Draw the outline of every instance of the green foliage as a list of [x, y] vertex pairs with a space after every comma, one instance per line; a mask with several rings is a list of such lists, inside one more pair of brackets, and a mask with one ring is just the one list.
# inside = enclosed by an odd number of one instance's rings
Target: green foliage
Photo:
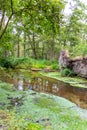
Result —
[[22, 66], [25, 62], [28, 63], [26, 62], [30, 63], [30, 60], [26, 58], [20, 58], [8, 57], [7, 59], [5, 58], [0, 59], [0, 64], [2, 67], [11, 68], [15, 68], [17, 65], [22, 64]]
[[[80, 1], [76, 1], [76, 6], [74, 7], [72, 12], [67, 19], [68, 20], [63, 20], [67, 17], [63, 14], [64, 7], [65, 9], [65, 4], [64, 0], [60, 1], [61, 0], [43, 0], [45, 1], [37, 0], [24, 1], [20, 0], [21, 1], [15, 0], [10, 1], [4, 0], [6, 1], [1, 0], [0, 9], [1, 7], [1, 12], [0, 29], [1, 31], [0, 36], [2, 35], [4, 30], [4, 36], [0, 38], [0, 51], [1, 57], [4, 56], [6, 50], [8, 50], [9, 54], [12, 55], [17, 56], [19, 50], [20, 54], [20, 57], [23, 56], [30, 56], [34, 58], [40, 58], [44, 59], [44, 58], [48, 59], [52, 59], [56, 56], [57, 57], [59, 53], [60, 50], [63, 46], [67, 48], [70, 47], [72, 52], [73, 50], [73, 46], [79, 47], [76, 45], [81, 44], [83, 44], [83, 47], [86, 42], [86, 34], [87, 30], [86, 19], [87, 15], [85, 13], [86, 6], [81, 3]], [[5, 16], [9, 19], [7, 26], [6, 25], [2, 26], [4, 24]], [[84, 56], [86, 54], [86, 50], [84, 47], [85, 51], [83, 53]], [[56, 64], [55, 66], [54, 64], [53, 68], [57, 68]], [[11, 14], [15, 16], [13, 18]], [[44, 68], [44, 65], [40, 67]], [[26, 46], [24, 50], [24, 45]], [[53, 54], [53, 57], [50, 56]], [[19, 47], [18, 49], [18, 45], [19, 43]], [[24, 55], [24, 51], [26, 54]], [[6, 30], [3, 29], [5, 29], [6, 26]], [[83, 20], [84, 22], [81, 21]], [[38, 64], [37, 67], [39, 66]]]
[[61, 75], [64, 76], [73, 76], [74, 74], [74, 72], [68, 68], [66, 68], [62, 70]]
[[41, 69], [48, 67], [48, 66], [53, 69], [56, 69], [57, 65], [57, 63], [54, 63], [47, 60], [39, 60], [33, 59], [26, 57], [28, 58], [18, 58], [8, 57], [7, 59], [5, 58], [0, 59], [0, 64], [2, 67], [11, 68], [16, 68], [14, 67], [19, 68], [26, 68], [24, 69], [29, 68], [43, 68]]
[[72, 52], [74, 57], [77, 56], [83, 56], [83, 57], [87, 55], [87, 44], [83, 43], [81, 43], [77, 45], [73, 48], [73, 52]]
[[52, 69], [57, 70], [58, 70], [58, 63], [53, 64], [51, 65]]
[[33, 60], [32, 67], [39, 68], [46, 68], [46, 66], [48, 66], [52, 63], [50, 61], [46, 60]]
[[51, 63], [51, 68], [55, 70], [58, 70], [59, 67], [58, 62], [57, 60], [53, 60]]
[[14, 60], [13, 58], [6, 58], [8, 59], [4, 58], [0, 60], [0, 64], [2, 67], [9, 68], [15, 68], [15, 67], [17, 64]]
[[28, 127], [24, 129], [27, 130], [40, 130], [44, 128], [40, 125], [35, 123], [31, 123], [27, 126]]
[[[42, 0], [25, 1], [19, 0], [21, 1], [15, 0], [9, 1], [5, 0], [3, 5], [3, 0], [1, 0], [1, 14], [3, 14], [7, 16], [8, 18], [8, 24], [6, 24], [7, 26], [4, 25], [4, 29], [2, 26], [0, 26], [2, 31], [1, 32], [0, 36], [1, 36], [0, 42], [2, 47], [4, 43], [4, 49], [12, 50], [17, 57], [16, 53], [18, 53], [18, 49], [21, 51], [19, 52], [23, 54], [22, 52], [24, 44], [26, 45], [25, 51], [28, 57], [28, 53], [32, 56], [38, 58], [42, 57], [43, 58], [47, 56], [48, 51], [47, 47], [48, 49], [47, 45], [50, 46], [49, 48], [49, 52], [50, 50], [51, 45], [45, 43], [50, 43], [50, 39], [48, 42], [48, 37], [50, 36], [52, 43], [53, 35], [55, 36], [54, 41], [57, 33], [59, 33], [60, 24], [62, 21], [63, 15], [62, 10], [63, 10], [65, 5], [64, 1], [61, 2], [60, 0], [54, 1], [55, 0], [49, 1], [51, 0], [40, 1]], [[4, 20], [0, 20], [0, 25], [2, 25]], [[20, 44], [20, 48], [18, 48], [18, 43]], [[13, 18], [11, 15], [11, 14], [15, 16]], [[44, 39], [40, 38], [43, 37], [44, 37]], [[44, 42], [45, 44], [46, 46], [44, 46]], [[11, 54], [12, 56], [13, 54], [13, 53]], [[6, 30], [5, 28], [6, 26]], [[3, 38], [2, 36], [3, 34]], [[44, 56], [45, 54], [46, 56]], [[6, 12], [3, 12], [4, 11]], [[27, 36], [24, 36], [25, 35]], [[24, 37], [21, 37], [22, 36]]]
[[51, 62], [47, 60], [38, 60], [30, 58], [26, 57], [28, 58], [16, 58], [15, 61], [17, 66], [15, 67], [20, 68], [26, 68], [24, 69], [29, 68], [42, 68], [42, 69], [47, 67], [48, 66], [52, 65], [51, 64]]
[[38, 60], [30, 58], [26, 57], [28, 58], [18, 58], [8, 57], [10, 58], [5, 59], [7, 58], [2, 58], [0, 61], [0, 66], [7, 68], [14, 68], [12, 69], [16, 68], [20, 68], [21, 70], [21, 68], [25, 69], [23, 68], [28, 69], [33, 68], [40, 69], [49, 68], [51, 71], [51, 69], [56, 70], [58, 69], [58, 65], [57, 60], [52, 61], [46, 60]]

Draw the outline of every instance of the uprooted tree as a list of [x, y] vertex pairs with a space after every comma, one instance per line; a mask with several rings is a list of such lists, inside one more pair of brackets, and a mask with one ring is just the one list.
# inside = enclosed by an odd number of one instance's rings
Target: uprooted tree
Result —
[[66, 68], [67, 68], [71, 69], [74, 73], [82, 77], [87, 78], [87, 57], [79, 57], [72, 59], [70, 58], [67, 50], [62, 50], [60, 53], [59, 62], [59, 66], [61, 71]]

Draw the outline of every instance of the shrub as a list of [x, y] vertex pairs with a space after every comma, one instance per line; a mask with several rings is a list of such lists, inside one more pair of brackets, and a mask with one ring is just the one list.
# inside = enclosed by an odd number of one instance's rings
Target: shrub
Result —
[[67, 68], [63, 69], [63, 71], [61, 73], [62, 76], [73, 76], [74, 74], [74, 72], [68, 68]]
[[4, 59], [4, 58], [0, 60], [0, 65], [3, 67], [10, 68], [14, 68], [15, 67], [15, 63], [13, 59], [7, 58], [9, 59]]
[[59, 68], [57, 63], [53, 63], [55, 64], [52, 64], [52, 69], [58, 70], [58, 68]]
[[0, 59], [0, 66], [7, 68], [15, 68], [15, 66], [27, 63], [30, 64], [27, 62], [30, 62], [30, 60], [26, 58], [18, 58], [8, 57], [7, 59], [5, 58]]

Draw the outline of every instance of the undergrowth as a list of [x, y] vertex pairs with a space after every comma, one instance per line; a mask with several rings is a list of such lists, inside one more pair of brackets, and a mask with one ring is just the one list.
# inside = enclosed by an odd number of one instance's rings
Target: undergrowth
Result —
[[74, 76], [74, 72], [68, 68], [66, 68], [61, 71], [61, 76]]
[[9, 57], [6, 59], [7, 58], [0, 59], [0, 66], [7, 68], [14, 68], [12, 69], [17, 68], [22, 68], [26, 69], [27, 67], [27, 69], [34, 68], [41, 68], [42, 69], [47, 68], [54, 69], [58, 69], [58, 64], [56, 60], [52, 61], [46, 60], [45, 59], [39, 60], [41, 59], [38, 60], [27, 57], [25, 58], [17, 58]]

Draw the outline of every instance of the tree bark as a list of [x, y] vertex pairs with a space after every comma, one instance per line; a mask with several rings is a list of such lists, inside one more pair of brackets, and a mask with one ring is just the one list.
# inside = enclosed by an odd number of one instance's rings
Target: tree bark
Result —
[[54, 53], [55, 41], [54, 34], [53, 34], [51, 43], [50, 50], [50, 60], [52, 61], [54, 58]]
[[17, 56], [19, 59], [20, 55], [20, 47], [19, 36], [18, 37], [18, 45]]
[[24, 46], [23, 44], [24, 50], [24, 57], [26, 57], [26, 32], [24, 32]]

